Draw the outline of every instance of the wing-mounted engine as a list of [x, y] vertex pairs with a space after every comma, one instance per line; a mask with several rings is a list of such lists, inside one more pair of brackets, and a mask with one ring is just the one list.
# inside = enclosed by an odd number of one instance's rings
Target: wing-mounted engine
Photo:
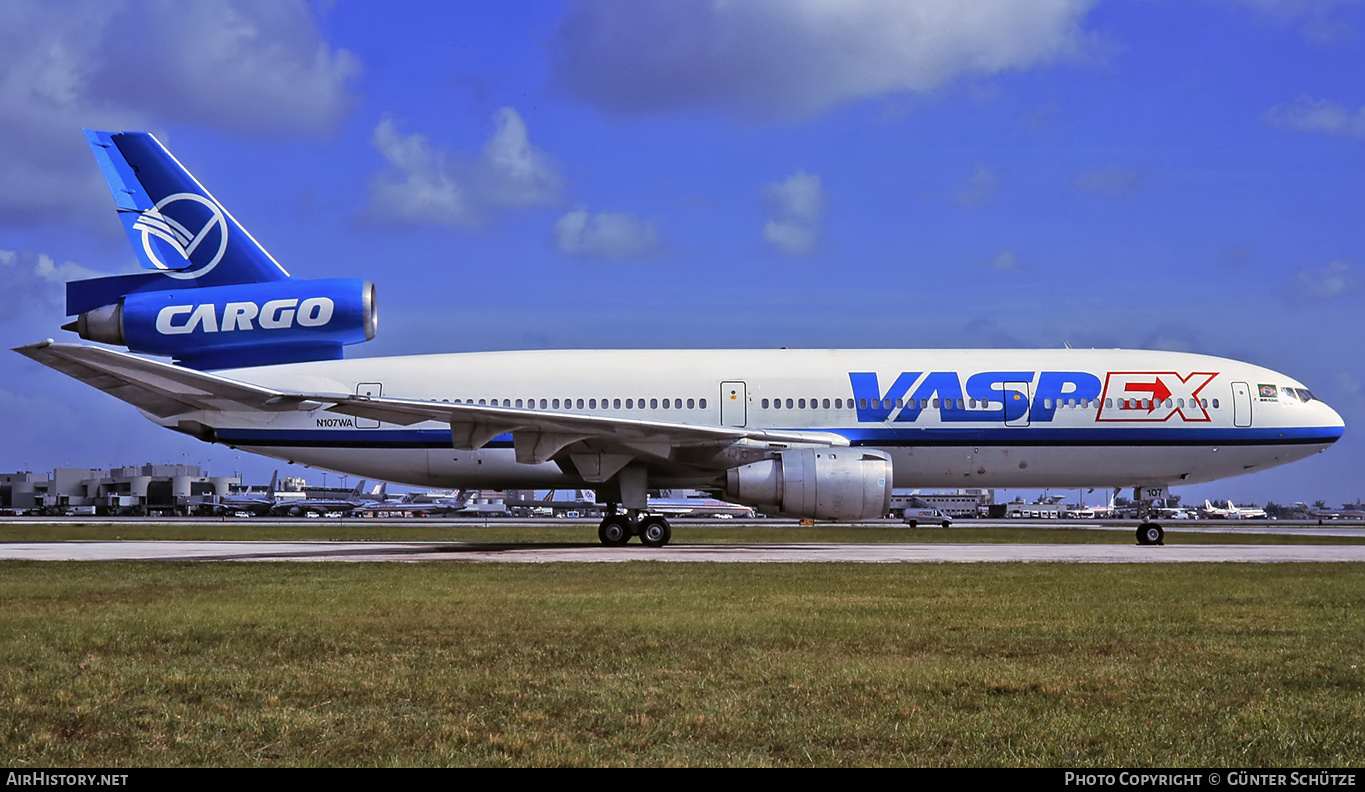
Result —
[[169, 356], [193, 368], [206, 369], [342, 358], [342, 346], [372, 339], [378, 326], [374, 284], [357, 279], [287, 280], [265, 283], [186, 288], [129, 294], [112, 303], [82, 313], [68, 327], [87, 340], [125, 346], [132, 352]]
[[728, 469], [724, 494], [727, 499], [764, 510], [794, 517], [844, 521], [884, 518], [890, 509], [892, 491], [892, 465], [888, 455], [879, 451], [854, 448], [830, 448], [826, 449], [798, 449], [782, 451], [772, 458]]

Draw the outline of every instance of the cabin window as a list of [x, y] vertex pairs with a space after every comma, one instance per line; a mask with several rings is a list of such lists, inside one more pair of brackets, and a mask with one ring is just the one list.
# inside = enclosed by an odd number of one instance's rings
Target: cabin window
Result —
[[704, 410], [707, 406], [707, 402], [705, 398], [699, 399], [699, 407]]
[[688, 399], [686, 405], [688, 409], [693, 409], [694, 407], [694, 399]]
[[823, 399], [822, 406], [824, 409], [829, 409], [831, 405], [830, 400], [827, 398]]
[[1214, 409], [1218, 409], [1220, 405], [1219, 404], [1219, 400], [1215, 398], [1215, 399], [1212, 400], [1212, 405]]
[[803, 398], [798, 400], [798, 408], [802, 409], [806, 409], [806, 399]]
[[761, 400], [761, 406], [764, 410], [769, 408], [769, 399], [765, 398]]

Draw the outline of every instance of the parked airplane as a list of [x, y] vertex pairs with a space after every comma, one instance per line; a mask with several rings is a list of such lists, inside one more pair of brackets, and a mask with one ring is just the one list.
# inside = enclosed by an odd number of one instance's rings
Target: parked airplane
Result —
[[1264, 510], [1254, 507], [1238, 507], [1231, 501], [1225, 501], [1226, 507], [1215, 507], [1206, 498], [1202, 512], [1207, 516], [1222, 519], [1265, 519], [1267, 515]]
[[712, 498], [696, 498], [648, 497], [646, 509], [650, 513], [666, 516], [685, 517], [751, 518], [756, 516], [753, 507], [728, 502]]
[[277, 502], [276, 495], [278, 480], [278, 469], [272, 476], [267, 492], [261, 495], [245, 494], [234, 495], [230, 494], [217, 496], [212, 502], [205, 502], [204, 508], [211, 508], [214, 514], [222, 515], [242, 512], [257, 516], [268, 515]]
[[269, 513], [273, 515], [304, 516], [316, 516], [335, 513], [349, 514], [358, 509], [384, 500], [387, 483], [377, 484], [368, 495], [364, 493], [366, 481], [361, 479], [346, 498], [337, 499], [331, 498], [312, 498], [278, 499]]
[[399, 514], [417, 516], [431, 516], [457, 514], [467, 509], [469, 502], [466, 492], [462, 491], [453, 498], [429, 498], [414, 494], [410, 494], [397, 501], [389, 501], [382, 497], [354, 509], [352, 514], [375, 514], [388, 515]]
[[[592, 488], [609, 509], [598, 530], [603, 543], [665, 545], [672, 535], [666, 518], [646, 512], [648, 489], [691, 488], [771, 512], [806, 518], [852, 521], [886, 516], [894, 487], [1130, 487], [1143, 506], [1166, 495], [1168, 486], [1211, 481], [1299, 460], [1330, 447], [1344, 432], [1341, 417], [1293, 378], [1258, 366], [1206, 355], [1134, 350], [601, 350], [468, 353], [343, 360], [342, 346], [373, 338], [377, 323], [372, 283], [345, 279], [304, 280], [291, 277], [149, 133], [86, 133], [145, 272], [68, 283], [67, 311], [80, 338], [177, 359], [174, 364], [106, 348], [44, 341], [16, 351], [132, 404], [156, 423], [201, 439], [320, 468], [421, 486], [505, 489]], [[1165, 531], [1146, 519], [1137, 531], [1141, 544], [1161, 543]]]
[[1320, 509], [1309, 506], [1302, 502], [1296, 502], [1294, 505], [1296, 509], [1321, 522], [1325, 520], [1365, 520], [1365, 511], [1354, 509]]

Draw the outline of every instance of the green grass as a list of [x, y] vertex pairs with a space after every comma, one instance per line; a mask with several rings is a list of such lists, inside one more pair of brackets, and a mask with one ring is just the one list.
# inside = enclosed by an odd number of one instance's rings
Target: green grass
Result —
[[[47, 522], [0, 522], [0, 541], [99, 540], [157, 540], [358, 541], [438, 541], [540, 543], [597, 543], [595, 522], [576, 520], [504, 521], [475, 521], [332, 519], [277, 521], [236, 519], [169, 521], [155, 523], [125, 522], [87, 523], [72, 519]], [[1023, 525], [983, 527], [965, 520], [949, 528], [922, 526], [913, 529], [896, 523], [799, 525], [793, 520], [774, 520], [749, 523], [701, 522], [674, 520], [674, 543], [726, 543], [749, 542], [798, 543], [1037, 543], [1134, 544], [1135, 526], [1116, 531], [1083, 527], [1054, 529]], [[1167, 524], [1167, 544], [1362, 544], [1365, 538], [1308, 536], [1299, 534], [1205, 533], [1181, 530], [1180, 524]]]
[[440, 564], [18, 563], [0, 563], [0, 762], [6, 766], [295, 765], [652, 765], [1360, 766], [1365, 749], [1365, 599], [1362, 565], [1054, 565]]

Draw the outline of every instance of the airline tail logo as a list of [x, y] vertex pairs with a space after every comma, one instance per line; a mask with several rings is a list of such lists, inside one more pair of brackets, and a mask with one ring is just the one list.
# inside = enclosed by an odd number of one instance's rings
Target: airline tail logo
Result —
[[1175, 418], [1187, 422], [1206, 422], [1211, 420], [1207, 408], [1202, 405], [1200, 393], [1218, 374], [1206, 372], [1199, 372], [1183, 375], [1173, 371], [1161, 372], [1110, 372], [1106, 377], [1097, 421], [1139, 421], [1162, 422]]
[[[141, 232], [142, 246], [152, 263], [170, 277], [182, 279], [195, 279], [212, 270], [222, 259], [227, 249], [228, 237], [228, 225], [223, 210], [208, 197], [192, 193], [176, 193], [160, 200], [152, 208], [142, 211], [132, 228]], [[163, 240], [188, 263], [200, 265], [193, 269], [184, 269], [185, 264], [178, 261], [174, 267], [162, 259], [152, 238]], [[196, 257], [202, 247], [204, 252]]]

